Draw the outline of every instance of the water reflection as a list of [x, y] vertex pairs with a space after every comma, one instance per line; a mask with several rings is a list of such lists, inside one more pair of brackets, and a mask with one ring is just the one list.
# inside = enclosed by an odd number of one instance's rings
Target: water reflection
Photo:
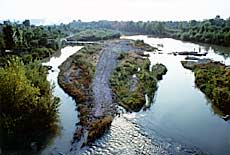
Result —
[[79, 121], [78, 118], [78, 112], [74, 109], [76, 109], [76, 105], [74, 100], [69, 96], [59, 87], [57, 79], [59, 71], [59, 68], [58, 68], [61, 64], [63, 62], [70, 56], [82, 48], [81, 46], [69, 46], [64, 48], [59, 52], [44, 63], [43, 64], [45, 65], [52, 66], [52, 70], [48, 73], [47, 79], [51, 82], [55, 84], [54, 95], [59, 97], [61, 100], [61, 104], [59, 108], [60, 122], [61, 127], [60, 134], [51, 138], [50, 136], [49, 144], [40, 153], [46, 155], [51, 154], [63, 154], [69, 152], [69, 151], [71, 147], [71, 143], [76, 126], [74, 125]]

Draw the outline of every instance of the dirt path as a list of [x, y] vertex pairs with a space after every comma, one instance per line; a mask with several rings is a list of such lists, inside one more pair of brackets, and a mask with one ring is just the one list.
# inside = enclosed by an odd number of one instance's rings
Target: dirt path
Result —
[[116, 68], [117, 64], [117, 58], [121, 52], [126, 52], [134, 50], [138, 50], [137, 49], [131, 46], [127, 40], [121, 40], [117, 41], [112, 41], [106, 42], [103, 52], [96, 67], [95, 78], [94, 76], [93, 85], [93, 90], [95, 101], [94, 107], [92, 111], [95, 117], [101, 117], [106, 115], [110, 115], [114, 112], [115, 104], [111, 104], [113, 103], [112, 96], [112, 91], [110, 87], [109, 80], [111, 74], [114, 69]]

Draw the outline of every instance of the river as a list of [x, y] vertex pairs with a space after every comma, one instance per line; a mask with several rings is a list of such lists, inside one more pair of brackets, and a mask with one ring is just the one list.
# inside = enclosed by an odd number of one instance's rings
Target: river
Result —
[[[158, 46], [162, 51], [155, 54], [150, 52], [150, 58], [152, 65], [156, 63], [163, 63], [168, 68], [168, 72], [158, 84], [158, 89], [151, 107], [145, 111], [134, 113], [125, 113], [115, 118], [113, 122], [110, 130], [97, 140], [90, 146], [84, 148], [84, 154], [100, 155], [119, 154], [125, 155], [144, 154], [177, 154], [182, 155], [199, 154], [230, 155], [230, 123], [225, 121], [221, 118], [222, 114], [205, 96], [195, 85], [194, 80], [194, 74], [189, 70], [184, 69], [180, 63], [186, 56], [174, 56], [167, 53], [185, 51], [190, 51], [201, 49], [201, 51], [206, 51], [209, 53], [205, 57], [224, 62], [225, 64], [230, 65], [230, 49], [222, 47], [202, 45], [180, 41], [168, 38], [149, 38], [146, 36], [132, 36], [130, 37], [122, 37], [128, 39], [142, 39], [147, 43], [154, 46], [163, 45], [163, 47]], [[52, 58], [46, 64], [52, 66], [54, 70], [48, 76], [48, 80], [54, 82], [56, 86], [53, 94], [61, 98], [61, 105], [59, 109], [60, 115], [60, 123], [62, 127], [61, 134], [53, 139], [41, 154], [61, 153], [65, 154], [70, 149], [72, 137], [75, 129], [75, 123], [78, 122], [77, 115], [77, 111], [75, 111], [75, 103], [69, 96], [64, 93], [57, 83], [57, 76], [59, 71], [58, 66], [69, 56], [82, 47], [65, 47], [61, 52], [61, 56]]]
[[49, 143], [44, 150], [40, 153], [46, 155], [51, 154], [64, 154], [68, 152], [70, 150], [74, 132], [76, 128], [75, 123], [79, 122], [78, 117], [78, 113], [76, 109], [76, 102], [61, 89], [57, 81], [59, 70], [58, 66], [60, 66], [62, 62], [64, 62], [67, 58], [75, 53], [83, 47], [79, 46], [68, 46], [60, 50], [55, 55], [45, 62], [44, 61], [43, 65], [52, 66], [52, 70], [50, 70], [47, 79], [49, 81], [55, 85], [54, 91], [54, 95], [59, 97], [61, 99], [60, 103], [59, 112], [60, 119], [59, 117], [60, 123], [60, 133], [55, 137], [51, 137]]
[[172, 52], [187, 51], [193, 51], [194, 49], [198, 51], [199, 47], [204, 51], [208, 52], [207, 57], [215, 60], [224, 62], [225, 64], [230, 65], [230, 59], [228, 56], [230, 49], [216, 46], [212, 47], [205, 45], [200, 45], [192, 43], [184, 42], [168, 38], [149, 38], [146, 36], [133, 36], [129, 37], [122, 37], [128, 39], [140, 39], [151, 45], [163, 44], [163, 48], [159, 47], [162, 51], [157, 54], [150, 53], [150, 58], [152, 65], [156, 63], [163, 63], [168, 68], [168, 72], [158, 84], [158, 89], [155, 96], [153, 104], [150, 109], [138, 113], [124, 114], [114, 120], [111, 127], [111, 130], [100, 139], [95, 142], [92, 146], [88, 148], [85, 154], [159, 154], [197, 154], [230, 155], [230, 123], [225, 121], [221, 117], [221, 112], [214, 106], [210, 102], [200, 90], [195, 87], [194, 78], [194, 74], [189, 70], [184, 69], [180, 62], [186, 56], [176, 56], [168, 54]]

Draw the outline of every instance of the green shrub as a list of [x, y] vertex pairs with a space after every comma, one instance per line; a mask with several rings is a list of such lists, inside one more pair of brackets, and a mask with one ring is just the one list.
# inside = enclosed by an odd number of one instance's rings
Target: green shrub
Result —
[[205, 93], [217, 107], [225, 113], [230, 115], [230, 70], [223, 65], [224, 64], [214, 63], [207, 63], [209, 64], [201, 65], [197, 65], [195, 68], [195, 82], [197, 86], [201, 89], [201, 91]]
[[35, 136], [36, 138], [36, 133], [40, 130], [48, 130], [53, 129], [57, 127], [58, 114], [59, 98], [54, 97], [52, 94], [52, 89], [49, 83], [46, 79], [46, 75], [45, 70], [42, 66], [37, 63], [30, 63], [27, 65], [25, 65], [17, 58], [10, 60], [4, 68], [0, 68], [0, 108], [1, 106], [0, 112], [1, 118], [0, 123], [1, 131], [6, 139], [10, 136], [14, 137], [13, 141], [16, 142], [18, 138], [22, 136], [26, 137]]
[[[161, 64], [154, 65], [152, 73], [149, 69], [150, 67], [150, 63], [149, 59], [144, 59], [140, 57], [138, 57], [136, 53], [130, 53], [128, 54], [122, 54], [118, 57], [119, 63], [117, 67], [114, 71], [110, 78], [110, 83], [118, 101], [118, 103], [126, 109], [130, 111], [138, 111], [142, 109], [142, 108], [145, 104], [145, 95], [147, 94], [150, 103], [152, 102], [154, 95], [155, 90], [156, 92], [157, 86], [157, 79], [163, 75], [167, 72], [167, 70], [165, 66]], [[136, 79], [132, 79], [134, 74], [136, 75]], [[133, 90], [129, 88], [134, 88], [134, 90]]]

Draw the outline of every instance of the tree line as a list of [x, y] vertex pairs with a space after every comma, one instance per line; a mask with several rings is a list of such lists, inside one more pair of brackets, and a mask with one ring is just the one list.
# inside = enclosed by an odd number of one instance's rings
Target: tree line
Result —
[[68, 31], [77, 32], [83, 29], [108, 29], [117, 30], [125, 34], [139, 34], [152, 35], [160, 37], [170, 37], [187, 41], [207, 43], [219, 45], [230, 46], [230, 18], [226, 19], [222, 19], [218, 14], [216, 17], [211, 19], [207, 19], [202, 21], [190, 20], [192, 21], [167, 21], [163, 22], [157, 21], [149, 21], [145, 22], [141, 21], [136, 22], [132, 21], [111, 21], [103, 20], [96, 22], [83, 22], [79, 20], [75, 22], [75, 20], [68, 24], [61, 24], [62, 28]]
[[[14, 54], [19, 55], [30, 54], [32, 55], [34, 59], [42, 59], [42, 58], [50, 56], [54, 51], [59, 49], [60, 43], [59, 45], [60, 38], [66, 35], [57, 27], [55, 26], [37, 26], [31, 25], [29, 20], [25, 20], [24, 22], [20, 23], [13, 23], [9, 21], [4, 21], [4, 23], [0, 25], [0, 55], [5, 55]], [[35, 54], [39, 52], [39, 55]]]

